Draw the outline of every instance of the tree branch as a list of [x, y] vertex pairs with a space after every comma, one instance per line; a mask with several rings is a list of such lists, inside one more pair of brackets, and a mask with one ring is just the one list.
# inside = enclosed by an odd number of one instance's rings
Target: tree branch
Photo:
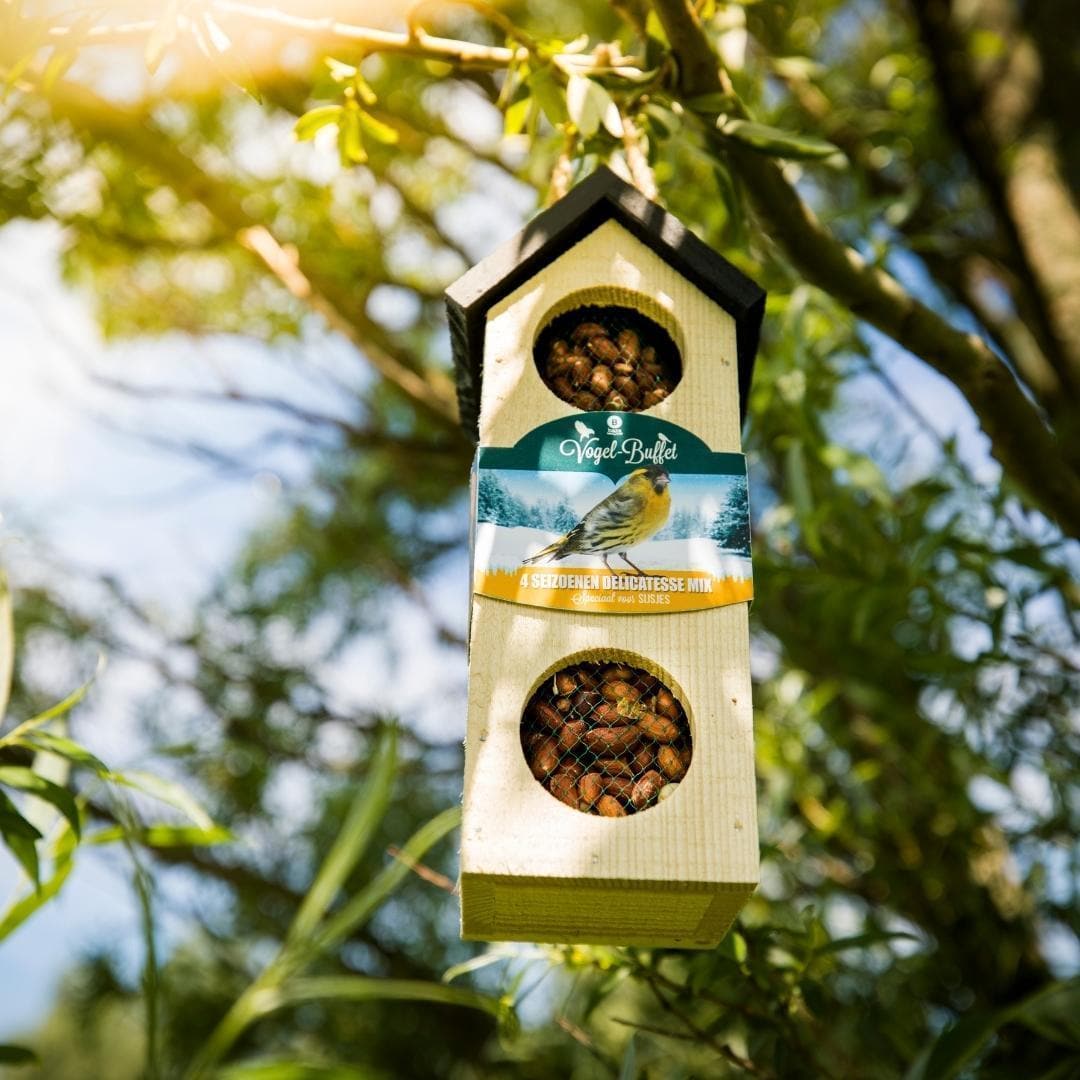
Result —
[[1010, 18], [994, 4], [987, 5], [991, 32], [1007, 41], [1005, 71], [998, 62], [981, 80], [970, 62], [968, 44], [954, 22], [952, 0], [923, 0], [911, 6], [924, 45], [933, 63], [935, 79], [947, 122], [980, 182], [1010, 250], [1010, 262], [1032, 303], [1034, 328], [1044, 352], [1068, 390], [1075, 393], [1080, 387], [1080, 218], [1044, 133], [1033, 114], [1040, 75]]
[[[986, 343], [975, 335], [964, 334], [910, 295], [889, 273], [868, 264], [859, 254], [836, 240], [803, 202], [773, 159], [725, 140], [717, 133], [710, 136], [714, 152], [731, 156], [769, 236], [781, 244], [793, 264], [805, 277], [951, 380], [965, 396], [989, 438], [992, 452], [1007, 472], [1069, 534], [1080, 537], [1080, 478], [1063, 460], [1062, 447], [1010, 373]], [[680, 90], [688, 96], [731, 91], [695, 12], [686, 0], [655, 0], [655, 7], [679, 63]]]
[[54, 89], [48, 98], [54, 112], [70, 120], [77, 130], [114, 143], [153, 166], [178, 193], [202, 204], [213, 217], [229, 230], [239, 244], [255, 255], [291, 294], [321, 316], [329, 327], [353, 343], [380, 375], [448, 429], [458, 426], [455, 397], [450, 380], [440, 373], [421, 375], [400, 357], [385, 332], [349, 301], [336, 284], [322, 276], [304, 254], [281, 243], [266, 225], [252, 215], [227, 181], [211, 176], [155, 129], [141, 112], [122, 108], [66, 81]]
[[[485, 69], [503, 69], [528, 52], [524, 49], [483, 45], [430, 35], [418, 28], [410, 32], [395, 32], [353, 25], [331, 18], [313, 18], [296, 15], [269, 8], [225, 0], [217, 0], [209, 5], [215, 15], [280, 30], [290, 35], [302, 34], [327, 44], [344, 45], [361, 52], [395, 54]], [[48, 40], [58, 44], [70, 40], [79, 45], [117, 45], [148, 38], [158, 25], [154, 20], [140, 20], [122, 24], [100, 25], [76, 32], [73, 26], [52, 26], [47, 33]]]

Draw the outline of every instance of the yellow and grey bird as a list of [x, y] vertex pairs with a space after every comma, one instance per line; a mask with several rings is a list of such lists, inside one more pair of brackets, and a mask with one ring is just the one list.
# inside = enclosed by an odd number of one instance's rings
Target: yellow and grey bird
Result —
[[601, 556], [608, 569], [615, 572], [608, 561], [608, 553], [615, 552], [640, 575], [649, 576], [626, 557], [628, 549], [646, 540], [662, 529], [670, 513], [670, 476], [663, 467], [650, 466], [634, 470], [618, 488], [586, 513], [582, 519], [565, 535], [523, 562], [529, 564], [548, 558], [559, 560], [576, 553]]

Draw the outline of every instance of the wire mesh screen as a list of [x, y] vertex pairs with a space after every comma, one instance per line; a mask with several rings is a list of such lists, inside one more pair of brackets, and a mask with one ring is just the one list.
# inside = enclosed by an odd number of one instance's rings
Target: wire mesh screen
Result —
[[533, 356], [542, 379], [555, 395], [583, 410], [643, 411], [663, 402], [681, 379], [681, 356], [670, 334], [649, 317], [631, 308], [618, 305], [586, 305], [556, 316], [538, 336]]
[[643, 810], [672, 795], [689, 767], [693, 750], [686, 713], [674, 694], [660, 679], [641, 669], [619, 662], [580, 662], [562, 668], [540, 686], [527, 703], [521, 722], [521, 746], [532, 774], [556, 799], [583, 812], [619, 818]]

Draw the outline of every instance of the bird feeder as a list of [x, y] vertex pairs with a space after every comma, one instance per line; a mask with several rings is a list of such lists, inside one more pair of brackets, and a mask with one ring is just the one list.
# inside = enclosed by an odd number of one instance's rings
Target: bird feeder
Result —
[[462, 931], [464, 938], [705, 947], [717, 944], [757, 884], [758, 860], [748, 627], [752, 586], [741, 426], [765, 301], [763, 291], [665, 211], [602, 167], [450, 287], [447, 300], [463, 422], [479, 442], [473, 477], [473, 569], [463, 823], [460, 852]]

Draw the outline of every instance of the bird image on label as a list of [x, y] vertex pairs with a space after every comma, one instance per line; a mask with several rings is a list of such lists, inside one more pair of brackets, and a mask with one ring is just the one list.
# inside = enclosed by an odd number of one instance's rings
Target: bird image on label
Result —
[[619, 487], [586, 513], [567, 534], [523, 561], [526, 565], [549, 559], [559, 560], [576, 553], [601, 556], [608, 570], [615, 573], [608, 560], [608, 554], [614, 552], [641, 576], [650, 576], [628, 558], [627, 551], [635, 545], [647, 540], [663, 528], [669, 516], [671, 504], [669, 472], [658, 465], [635, 469]]

